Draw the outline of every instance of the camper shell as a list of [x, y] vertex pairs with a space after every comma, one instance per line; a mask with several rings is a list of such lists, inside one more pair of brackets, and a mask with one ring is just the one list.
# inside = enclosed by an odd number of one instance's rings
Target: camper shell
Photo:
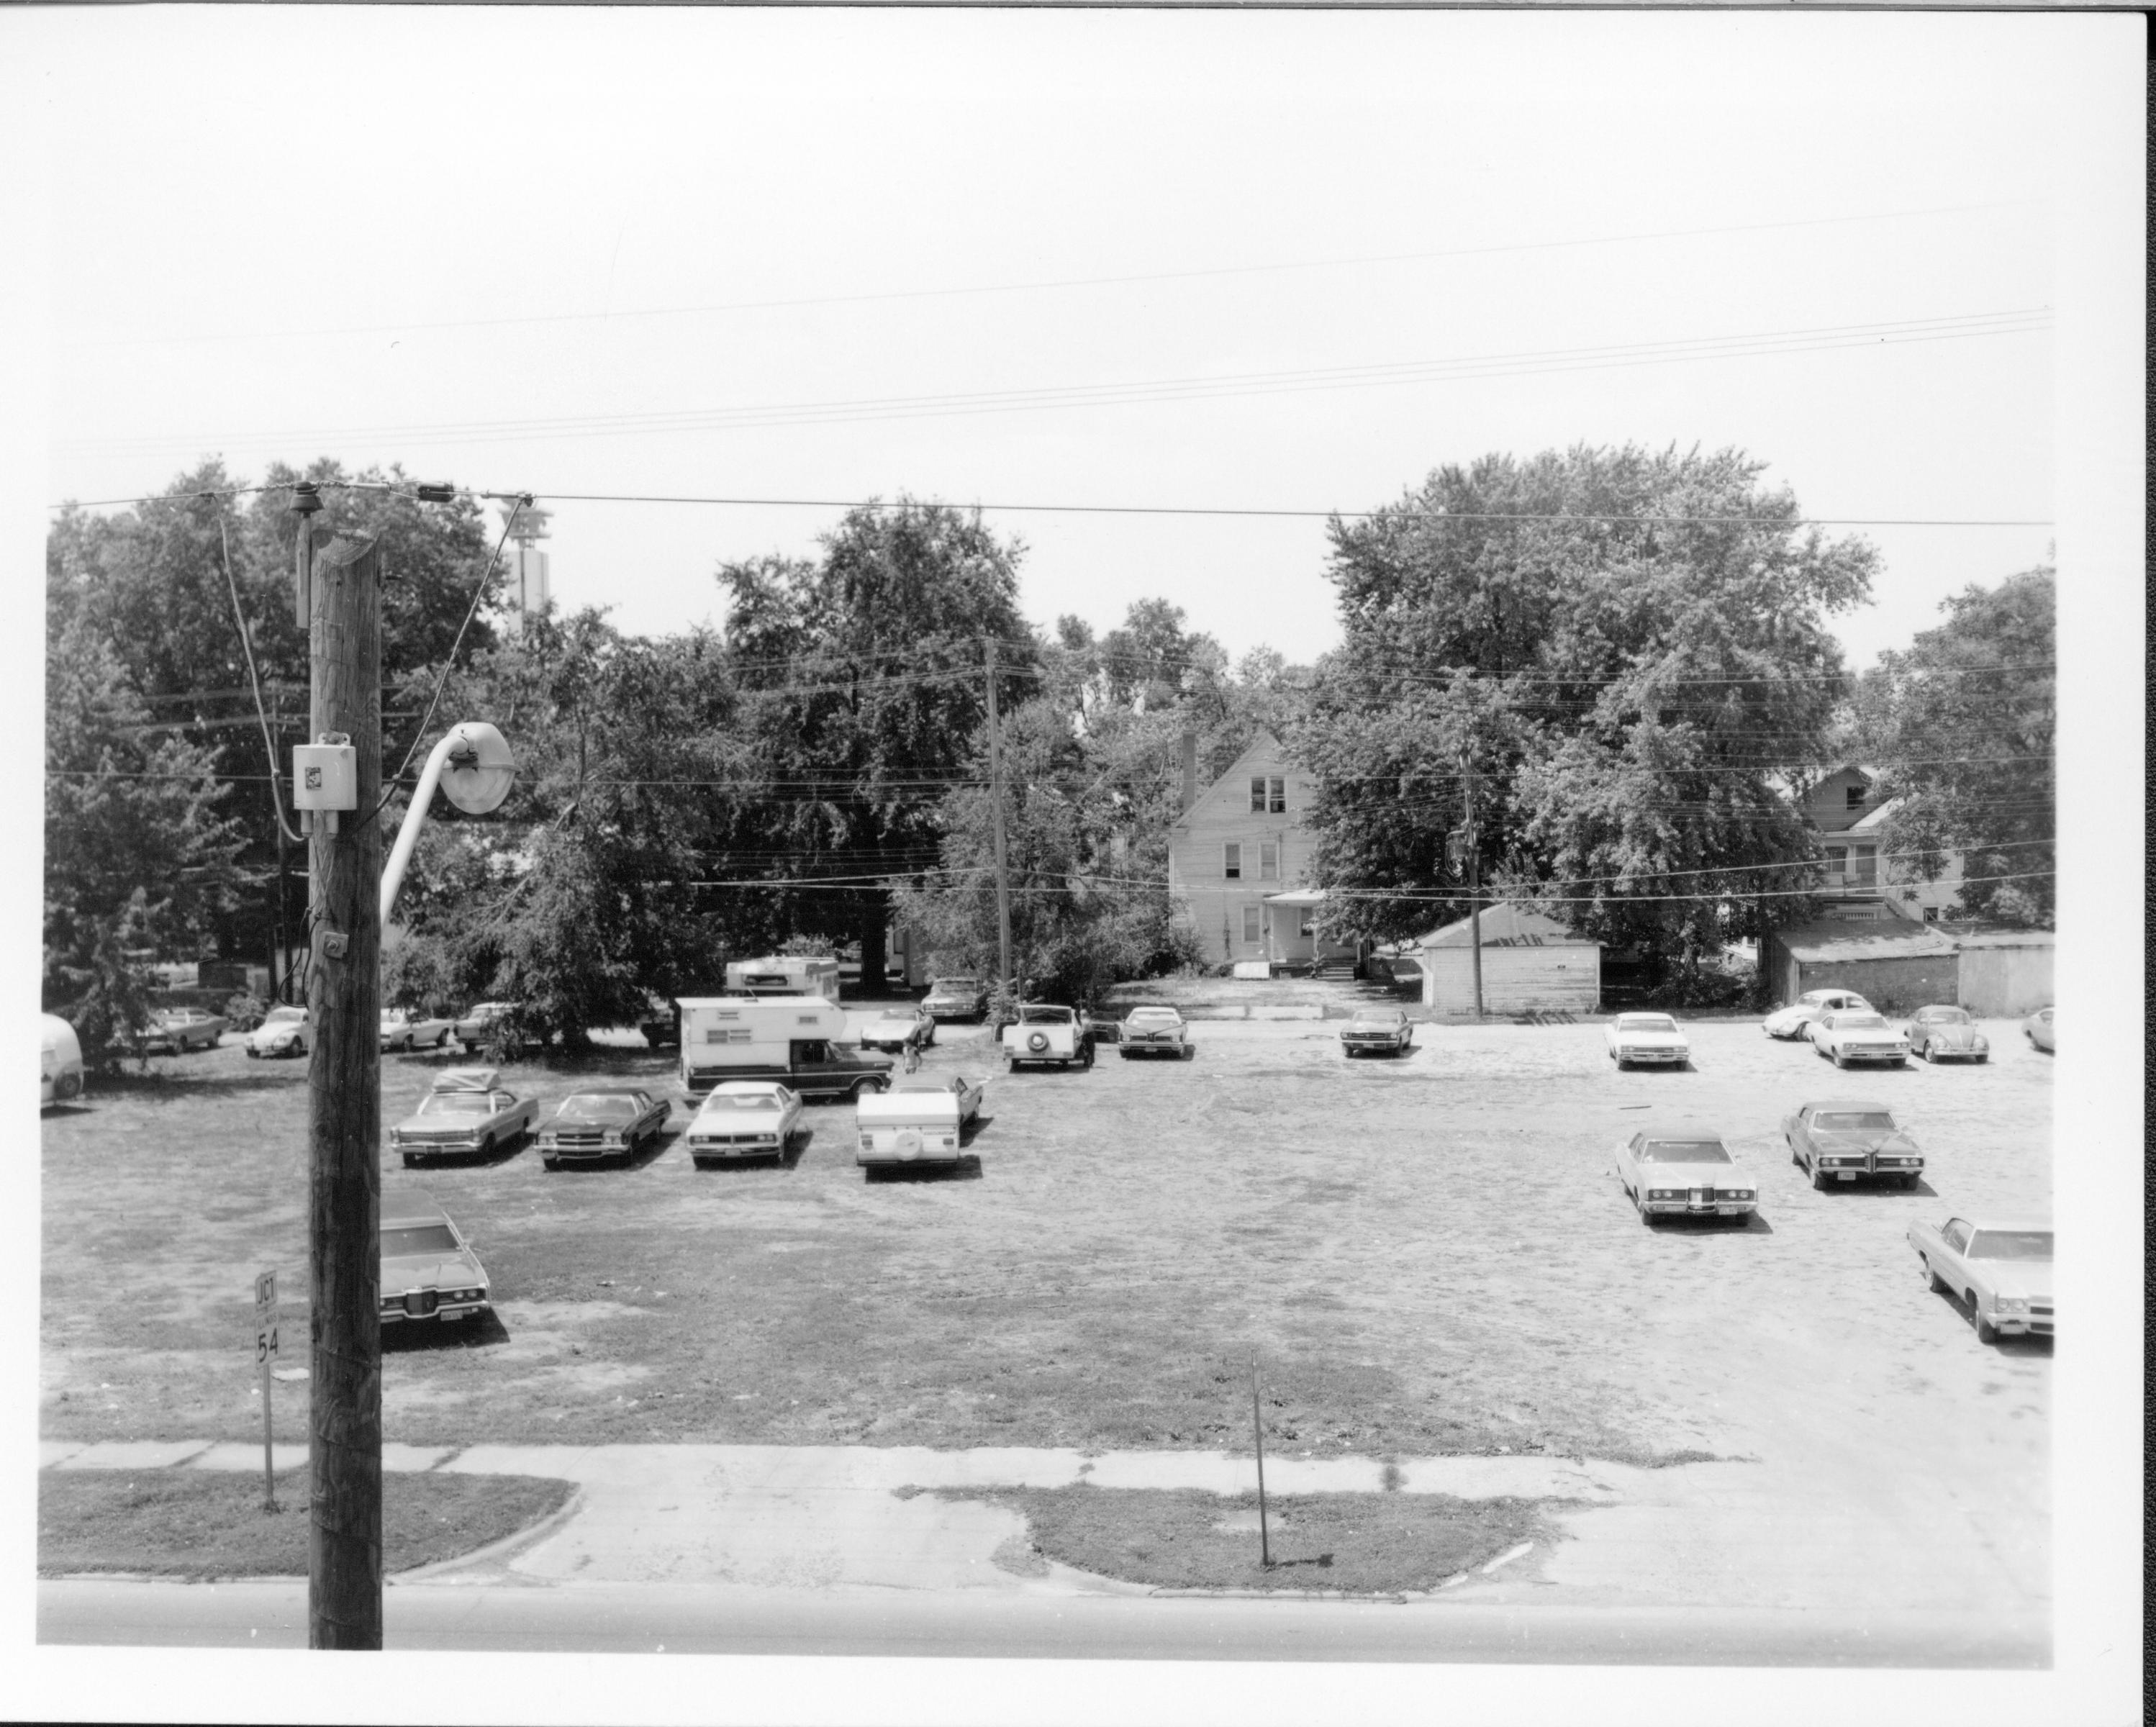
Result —
[[778, 956], [726, 964], [724, 985], [729, 992], [745, 992], [759, 997], [775, 996], [814, 997], [835, 1004], [839, 1001], [839, 962], [834, 957], [807, 956]]
[[736, 1080], [767, 1080], [787, 1084], [808, 1101], [857, 1097], [886, 1086], [892, 1064], [888, 1059], [860, 1054], [845, 1048], [846, 1016], [834, 1002], [812, 997], [721, 996], [679, 999], [681, 1035], [680, 1074], [684, 1088], [700, 1098], [718, 1083]]

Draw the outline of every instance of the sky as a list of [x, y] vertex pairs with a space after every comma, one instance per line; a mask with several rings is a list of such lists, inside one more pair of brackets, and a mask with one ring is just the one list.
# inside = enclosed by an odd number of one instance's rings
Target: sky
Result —
[[[808, 556], [847, 502], [903, 493], [954, 501], [1310, 515], [989, 513], [1024, 543], [1023, 609], [1112, 627], [1133, 600], [1164, 596], [1237, 654], [1264, 643], [1303, 661], [1337, 641], [1322, 513], [1382, 505], [1441, 464], [1582, 443], [1744, 448], [1814, 516], [1952, 525], [1855, 525], [1882, 554], [1871, 606], [1834, 621], [1856, 666], [1938, 622], [1941, 599], [2059, 554], [2062, 631], [2061, 994], [2071, 1001], [2057, 1130], [2062, 1299], [2093, 1320], [2058, 1363], [2058, 1668], [2050, 1674], [1597, 1674], [1597, 1719], [2099, 1719], [2080, 1691], [2133, 1647], [2133, 1577], [2085, 1563], [2132, 1535], [2105, 1484], [2138, 1478], [2138, 1333], [2140, 971], [2119, 930], [2141, 898], [2143, 112], [2142, 20], [2036, 13], [1087, 12], [146, 7], [0, 10], [0, 524], [12, 568], [38, 570], [50, 504], [151, 494], [210, 455], [244, 478], [325, 454], [485, 490], [533, 491], [551, 510], [556, 597], [649, 633], [718, 618], [720, 564], [772, 552]], [[309, 1705], [545, 1718], [806, 1717], [844, 1677], [797, 1667], [737, 1691], [701, 1663], [665, 1686], [639, 1663], [444, 1664], [423, 1694], [398, 1658]], [[21, 1659], [30, 1620], [18, 1563], [0, 1627], [26, 1713], [169, 1713], [178, 1660], [96, 1657], [97, 1692], [54, 1651]], [[1050, 1699], [1070, 1719], [1121, 1719], [1106, 1664], [1069, 1663], [1021, 1697], [982, 1668], [965, 1691], [925, 1663], [882, 1663], [873, 1683], [920, 1719], [1013, 1719]], [[1255, 1719], [1342, 1673], [1197, 1668], [1178, 1678], [1173, 1719]], [[0, 1282], [25, 1313], [36, 1306], [36, 1159], [0, 1159]], [[0, 1398], [0, 1550], [32, 1545], [36, 1401]], [[1576, 1675], [1517, 1667], [1496, 1692], [1449, 1672], [1447, 1695], [1491, 1699], [1490, 1719], [1574, 1717]], [[37, 583], [6, 587], [0, 669], [23, 723], [35, 723]], [[36, 966], [34, 842], [0, 851], [18, 917], [0, 925], [0, 968], [23, 981]], [[211, 1692], [233, 1719], [300, 1707], [263, 1665]], [[1422, 1678], [1397, 1676], [1358, 1719], [1427, 1717]], [[35, 1328], [0, 1337], [0, 1386], [35, 1384]], [[570, 493], [814, 500], [810, 506], [600, 503]], [[36, 799], [33, 751], [0, 769], [18, 808]]]
[[[1300, 661], [1338, 640], [1322, 512], [1382, 505], [1443, 464], [1584, 443], [1742, 448], [1815, 516], [2034, 525], [1855, 525], [1883, 555], [1871, 605], [1835, 621], [1856, 665], [1937, 623], [1942, 597], [2043, 561], [2053, 536], [2054, 129], [2074, 62], [2020, 20], [1651, 16], [917, 14], [449, 10], [418, 28], [395, 11], [271, 8], [73, 17], [47, 89], [51, 166], [49, 502], [151, 492], [211, 454], [242, 478], [321, 455], [542, 498], [556, 597], [650, 633], [719, 618], [718, 565], [773, 551], [808, 556], [847, 501], [906, 494], [964, 503], [1309, 512], [1297, 516], [989, 512], [1024, 545], [1022, 605], [1040, 624], [1071, 612], [1106, 629], [1137, 599], [1164, 596], [1237, 654], [1263, 643]], [[821, 500], [810, 508], [573, 501], [560, 493]]]

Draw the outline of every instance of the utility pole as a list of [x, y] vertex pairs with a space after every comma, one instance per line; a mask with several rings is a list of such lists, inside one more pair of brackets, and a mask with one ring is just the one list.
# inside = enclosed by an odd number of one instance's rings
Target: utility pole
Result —
[[1013, 990], [1010, 918], [1004, 807], [1001, 771], [997, 676], [997, 642], [993, 637], [984, 638], [986, 680], [986, 708], [988, 728], [999, 942], [999, 981], [1007, 997]]
[[372, 815], [381, 798], [379, 555], [374, 542], [337, 538], [317, 550], [302, 515], [295, 574], [310, 603], [311, 735], [315, 744], [349, 741], [353, 747], [357, 807], [348, 813], [310, 812], [310, 1094], [311, 1494], [308, 1611], [310, 1648], [379, 1650], [382, 1645], [381, 1394], [378, 1262], [380, 828]]
[[1478, 1022], [1483, 1017], [1484, 1007], [1479, 925], [1479, 850], [1475, 822], [1474, 776], [1471, 761], [1463, 756], [1462, 768], [1466, 809], [1465, 827], [1470, 891], [1471, 956], [1474, 1014]]

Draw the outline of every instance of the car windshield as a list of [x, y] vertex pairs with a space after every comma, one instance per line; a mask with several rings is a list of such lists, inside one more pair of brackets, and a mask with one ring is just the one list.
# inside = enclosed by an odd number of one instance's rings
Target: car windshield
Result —
[[707, 1099], [702, 1108], [703, 1111], [715, 1113], [730, 1109], [763, 1110], [779, 1108], [778, 1099], [774, 1093], [759, 1092], [756, 1093], [715, 1094]]
[[1645, 1142], [1640, 1154], [1641, 1161], [1661, 1163], [1727, 1164], [1732, 1161], [1721, 1142], [1712, 1140], [1657, 1140]]
[[2053, 1235], [2051, 1230], [2022, 1230], [1980, 1229], [1975, 1233], [1967, 1251], [1969, 1257], [2002, 1260], [2050, 1262], [2053, 1257]]
[[589, 1094], [572, 1096], [561, 1107], [557, 1119], [567, 1120], [605, 1121], [633, 1120], [639, 1112], [639, 1104], [637, 1099], [624, 1095]]
[[1821, 1112], [1814, 1117], [1814, 1125], [1821, 1130], [1831, 1132], [1890, 1132], [1895, 1130], [1895, 1124], [1889, 1112], [1881, 1110]]
[[1886, 1022], [1881, 1016], [1876, 1013], [1852, 1012], [1845, 1012], [1835, 1017], [1835, 1025], [1837, 1029], [1875, 1029], [1884, 1028]]
[[382, 1258], [455, 1253], [459, 1247], [453, 1231], [446, 1222], [383, 1227], [379, 1233], [380, 1253]]
[[937, 980], [932, 986], [933, 992], [947, 993], [963, 993], [978, 990], [978, 985], [975, 979], [961, 977]]
[[294, 1007], [280, 1007], [271, 1011], [263, 1020], [264, 1026], [297, 1022], [305, 1018], [305, 1010]]
[[1674, 1033], [1676, 1029], [1674, 1021], [1666, 1015], [1645, 1014], [1630, 1014], [1619, 1017], [1617, 1028], [1623, 1032], [1650, 1033]]
[[1181, 1019], [1178, 1011], [1169, 1007], [1142, 1007], [1133, 1010], [1127, 1017], [1131, 1023], [1176, 1023]]
[[1021, 1009], [1021, 1022], [1030, 1024], [1068, 1024], [1072, 1017], [1071, 1009], [1060, 1007], [1032, 1007]]
[[1398, 1010], [1363, 1010], [1357, 1013], [1354, 1022], [1358, 1023], [1396, 1027], [1405, 1022], [1404, 1012]]
[[490, 1106], [488, 1094], [475, 1091], [432, 1092], [422, 1100], [418, 1113], [424, 1115], [475, 1115], [490, 1113]]
[[1923, 1010], [1917, 1017], [1920, 1022], [1927, 1024], [1969, 1024], [1973, 1022], [1970, 1015], [1965, 1011], [1957, 1007], [1934, 1007]]

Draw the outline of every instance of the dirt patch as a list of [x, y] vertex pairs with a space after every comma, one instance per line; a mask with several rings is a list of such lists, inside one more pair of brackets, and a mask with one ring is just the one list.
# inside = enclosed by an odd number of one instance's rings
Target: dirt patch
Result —
[[1442, 1496], [1347, 1493], [1271, 1498], [1266, 1505], [1270, 1566], [1262, 1564], [1255, 1494], [1227, 1497], [1196, 1490], [1104, 1489], [1081, 1484], [1059, 1489], [937, 1489], [940, 1498], [992, 1503], [1023, 1512], [1028, 1533], [1020, 1551], [1043, 1566], [1050, 1560], [1098, 1576], [1165, 1588], [1390, 1593], [1431, 1591], [1527, 1542], [1548, 1543], [1553, 1536], [1541, 1502], [1518, 1499], [1461, 1500]]

